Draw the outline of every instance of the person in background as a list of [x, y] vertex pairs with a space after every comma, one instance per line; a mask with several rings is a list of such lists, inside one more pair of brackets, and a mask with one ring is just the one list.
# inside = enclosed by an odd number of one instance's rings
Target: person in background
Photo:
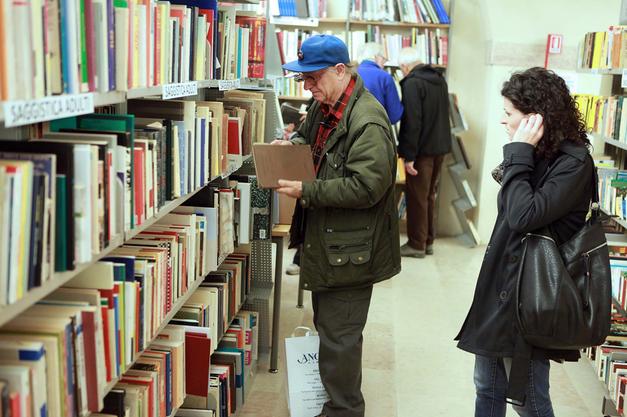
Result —
[[384, 65], [387, 61], [382, 47], [379, 43], [370, 42], [365, 44], [361, 55], [360, 64], [357, 70], [362, 79], [366, 88], [382, 105], [386, 111], [391, 124], [395, 124], [400, 120], [403, 113], [403, 106], [399, 97], [396, 85], [391, 75], [383, 69]]
[[435, 237], [435, 203], [439, 186], [440, 174], [445, 155], [451, 151], [451, 136], [449, 116], [449, 100], [447, 83], [441, 73], [429, 65], [421, 64], [418, 52], [415, 48], [402, 48], [398, 58], [398, 63], [404, 75], [401, 85], [403, 106], [405, 110], [401, 119], [398, 149], [399, 156], [403, 159], [406, 172], [406, 185], [405, 189], [406, 201], [408, 242], [401, 247], [401, 256], [421, 258], [433, 254], [433, 245]]
[[332, 417], [365, 417], [365, 402], [361, 391], [363, 330], [366, 323], [374, 284], [400, 273], [400, 259], [398, 217], [394, 195], [397, 161], [391, 126], [382, 105], [365, 89], [361, 79], [350, 66], [347, 47], [338, 37], [327, 35], [315, 35], [304, 41], [298, 54], [299, 59], [284, 65], [284, 69], [300, 73], [305, 89], [311, 91], [315, 100], [297, 134], [289, 141], [278, 140], [272, 143], [279, 145], [310, 144], [317, 178], [311, 182], [279, 180], [277, 192], [298, 199], [292, 223], [290, 246], [302, 245], [300, 274], [303, 288], [312, 291], [313, 321], [320, 338], [318, 361], [321, 380], [329, 396], [319, 416]]
[[562, 351], [532, 348], [529, 359], [524, 353], [526, 349], [516, 325], [516, 282], [523, 249], [523, 238], [528, 233], [548, 227], [558, 246], [567, 241], [584, 226], [594, 191], [594, 164], [589, 152], [590, 143], [587, 137], [585, 123], [563, 79], [551, 71], [537, 67], [513, 74], [501, 90], [505, 113], [501, 121], [508, 139], [503, 148], [503, 162], [492, 173], [501, 187], [498, 197], [498, 215], [484, 258], [477, 282], [472, 305], [457, 337], [459, 349], [475, 354], [474, 380], [476, 387], [475, 417], [506, 417], [506, 397], [516, 401], [515, 410], [522, 417], [554, 417], [549, 391], [550, 360], [579, 360], [578, 350]]

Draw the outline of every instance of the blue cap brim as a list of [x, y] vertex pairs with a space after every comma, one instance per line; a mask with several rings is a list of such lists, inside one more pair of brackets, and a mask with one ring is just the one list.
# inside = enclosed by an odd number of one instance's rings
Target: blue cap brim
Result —
[[328, 64], [305, 65], [301, 65], [299, 60], [296, 60], [282, 65], [283, 69], [294, 72], [311, 72], [320, 70], [328, 67]]

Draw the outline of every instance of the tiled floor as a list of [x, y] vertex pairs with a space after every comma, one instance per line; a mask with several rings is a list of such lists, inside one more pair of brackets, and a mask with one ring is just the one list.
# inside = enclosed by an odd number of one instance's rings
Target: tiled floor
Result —
[[[467, 249], [452, 238], [436, 241], [436, 255], [422, 259], [404, 259], [402, 274], [376, 286], [364, 337], [365, 341], [363, 364], [364, 370], [363, 390], [366, 400], [366, 417], [473, 416], [474, 388], [472, 378], [473, 356], [457, 349], [453, 340], [464, 318], [470, 303], [484, 248]], [[557, 417], [599, 417], [603, 390], [601, 384], [596, 380], [589, 362], [582, 359], [578, 364], [552, 365], [551, 392]], [[279, 358], [280, 370], [279, 374], [268, 374], [267, 363], [262, 363], [240, 417], [288, 417], [286, 378], [282, 345]], [[305, 309], [295, 308], [298, 278], [284, 275], [281, 315], [281, 340], [290, 335], [293, 329], [298, 325], [312, 326], [312, 315], [309, 294], [305, 294]], [[292, 251], [286, 253], [284, 265], [291, 261]], [[507, 415], [514, 416], [514, 412], [509, 410]]]

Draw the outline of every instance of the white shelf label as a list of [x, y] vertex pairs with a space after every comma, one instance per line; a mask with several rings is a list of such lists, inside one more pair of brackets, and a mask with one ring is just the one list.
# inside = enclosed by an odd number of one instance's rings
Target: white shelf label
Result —
[[164, 84], [162, 87], [162, 99], [166, 100], [169, 99], [184, 97], [198, 95], [198, 81], [189, 81], [191, 82], [168, 84]]
[[627, 68], [626, 68], [622, 70], [621, 84], [621, 88], [625, 89], [626, 87], [627, 89]]
[[48, 121], [62, 118], [92, 113], [94, 112], [94, 102], [92, 93], [85, 94], [53, 96], [32, 100], [8, 101], [3, 103], [4, 119], [4, 123], [5, 127], [13, 127]]
[[240, 79], [236, 79], [234, 80], [218, 80], [218, 89], [221, 91], [236, 89], [240, 87]]

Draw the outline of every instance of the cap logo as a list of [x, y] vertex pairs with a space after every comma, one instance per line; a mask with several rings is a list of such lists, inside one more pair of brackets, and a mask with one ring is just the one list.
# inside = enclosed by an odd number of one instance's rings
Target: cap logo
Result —
[[301, 61], [304, 59], [304, 55], [302, 51], [303, 50], [299, 50], [297, 56], [298, 56], [298, 60], [302, 60]]

